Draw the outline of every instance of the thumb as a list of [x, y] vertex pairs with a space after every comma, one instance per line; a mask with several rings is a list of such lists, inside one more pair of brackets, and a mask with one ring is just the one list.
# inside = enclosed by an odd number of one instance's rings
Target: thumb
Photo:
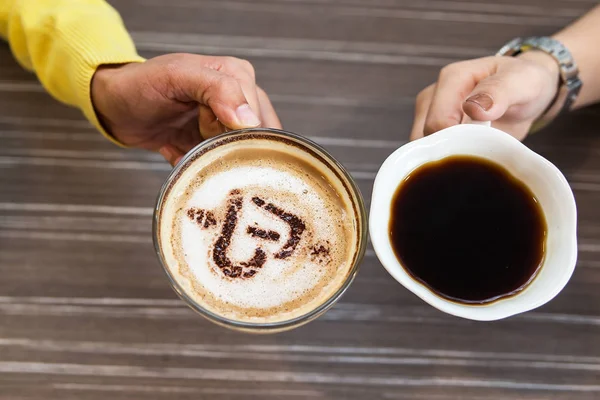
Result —
[[463, 104], [463, 110], [465, 114], [473, 120], [480, 121], [494, 121], [502, 117], [511, 106], [527, 104], [534, 101], [539, 93], [537, 86], [529, 78], [525, 69], [520, 70], [516, 69], [510, 69], [506, 71], [500, 71], [480, 81], [472, 91]]
[[259, 118], [251, 108], [245, 96], [240, 82], [236, 79], [230, 76], [215, 70], [208, 68], [204, 68], [200, 71], [196, 70], [186, 70], [190, 72], [188, 74], [184, 68], [176, 81], [179, 90], [183, 93], [183, 97], [189, 101], [195, 101], [209, 107], [220, 122], [229, 129], [240, 129], [260, 126], [261, 122]]

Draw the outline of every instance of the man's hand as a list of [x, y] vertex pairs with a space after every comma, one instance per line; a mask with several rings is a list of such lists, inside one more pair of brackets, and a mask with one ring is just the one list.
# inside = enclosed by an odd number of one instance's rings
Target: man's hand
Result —
[[92, 101], [99, 119], [107, 131], [122, 143], [128, 146], [158, 151], [173, 165], [189, 150], [204, 139], [223, 133], [226, 129], [237, 129], [261, 126], [266, 127], [281, 128], [280, 122], [266, 93], [256, 85], [253, 67], [248, 61], [230, 57], [219, 57], [185, 54], [171, 54], [154, 58], [142, 63], [134, 63], [117, 66], [101, 66], [95, 74], [91, 86]]

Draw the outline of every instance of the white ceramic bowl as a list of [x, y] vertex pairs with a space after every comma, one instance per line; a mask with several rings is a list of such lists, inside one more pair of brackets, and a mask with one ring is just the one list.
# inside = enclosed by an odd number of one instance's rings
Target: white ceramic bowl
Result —
[[[577, 257], [576, 218], [576, 205], [572, 191], [563, 174], [551, 163], [506, 133], [490, 127], [477, 124], [463, 124], [446, 129], [403, 146], [390, 155], [380, 168], [374, 183], [369, 224], [371, 238], [376, 254], [383, 265], [396, 280], [426, 302], [444, 312], [467, 319], [487, 321], [500, 319], [531, 310], [548, 302], [562, 290], [569, 280], [574, 270]], [[437, 295], [409, 275], [396, 257], [390, 243], [389, 226], [392, 198], [397, 188], [406, 176], [422, 164], [453, 155], [471, 155], [486, 158], [503, 166], [531, 189], [539, 201], [547, 222], [546, 252], [542, 266], [537, 276], [524, 290], [513, 296], [482, 305], [470, 305], [453, 302]]]

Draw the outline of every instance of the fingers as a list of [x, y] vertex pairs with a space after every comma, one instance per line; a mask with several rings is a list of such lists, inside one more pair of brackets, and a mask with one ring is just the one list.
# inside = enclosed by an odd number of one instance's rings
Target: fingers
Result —
[[410, 136], [410, 141], [415, 140], [424, 136], [424, 130], [425, 120], [431, 104], [433, 95], [435, 91], [435, 84], [432, 84], [418, 94], [416, 100], [415, 109], [415, 113], [412, 130]]
[[261, 88], [257, 86], [257, 90], [260, 107], [260, 113], [263, 127], [273, 128], [278, 129], [282, 129], [282, 125], [268, 96], [265, 91]]
[[[204, 138], [211, 137], [223, 132], [223, 126], [232, 129], [240, 129], [261, 126], [281, 128], [281, 123], [266, 93], [256, 85], [254, 68], [248, 61], [230, 57], [212, 57], [188, 55], [180, 55], [170, 72], [174, 75], [172, 81], [178, 90], [180, 101], [195, 101], [200, 103], [199, 112], [199, 129]], [[198, 65], [202, 66], [198, 72]]]
[[239, 129], [259, 126], [261, 122], [249, 102], [253, 102], [257, 111], [259, 106], [253, 76], [241, 67], [227, 66], [228, 73], [223, 72], [224, 67], [213, 69], [212, 65], [206, 66], [206, 57], [191, 55], [182, 55], [166, 64], [165, 71], [176, 100], [183, 102], [190, 102], [194, 101], [209, 107], [222, 124], [232, 129]]
[[525, 139], [533, 123], [529, 120], [518, 122], [513, 121], [507, 122], [502, 119], [500, 119], [494, 122], [494, 128], [498, 129], [509, 134], [517, 139], [521, 141]]
[[424, 126], [424, 134], [427, 135], [460, 123], [463, 117], [463, 103], [479, 81], [495, 73], [500, 57], [488, 57], [484, 58], [451, 64], [445, 67], [441, 70], [425, 121]]
[[233, 76], [236, 76], [242, 88], [252, 110], [258, 115], [262, 125], [260, 126], [281, 129], [281, 123], [267, 94], [263, 89], [256, 85], [256, 80], [255, 71], [251, 63], [246, 60], [239, 59], [230, 57], [226, 57], [223, 63], [224, 67], [222, 71]]
[[211, 109], [210, 107], [204, 105], [200, 105], [198, 112], [199, 112], [198, 121], [200, 131], [202, 138], [206, 139], [211, 138], [220, 134], [224, 132], [225, 129]]
[[173, 146], [168, 144], [167, 144], [158, 149], [159, 153], [174, 167], [181, 159], [184, 155], [184, 153]]
[[[462, 107], [465, 113], [473, 120], [486, 121], [493, 121], [502, 117], [510, 107], [521, 105], [534, 105], [538, 102], [534, 101], [541, 96], [539, 81], [535, 77], [539, 75], [539, 71], [532, 71], [532, 67], [524, 63], [517, 68], [508, 68], [500, 69], [494, 74], [478, 82], [466, 99]], [[524, 118], [530, 117], [527, 112], [520, 116]], [[544, 107], [532, 107], [535, 109]]]
[[[257, 102], [257, 112], [261, 120], [261, 126], [270, 128], [281, 129], [282, 127], [281, 123], [267, 94], [262, 88], [256, 86]], [[204, 139], [207, 139], [218, 135], [225, 132], [225, 128], [216, 116], [210, 107], [202, 105], [199, 106], [199, 125], [201, 134]]]
[[[228, 129], [232, 130], [264, 126], [281, 128], [281, 124], [266, 93], [256, 85], [255, 71], [251, 64], [247, 61], [231, 57], [218, 57], [184, 54], [156, 57], [155, 62], [161, 65], [162, 85], [158, 91], [161, 95], [188, 108], [194, 103], [199, 105], [193, 109], [196, 114], [194, 129], [203, 138], [209, 138], [220, 134]], [[185, 149], [180, 144], [182, 138], [170, 137], [170, 143], [178, 152]], [[170, 148], [163, 148], [162, 152], [170, 162], [174, 162]]]
[[247, 100], [243, 90], [239, 82], [234, 78], [220, 74], [206, 80], [209, 81], [205, 87], [200, 97], [201, 99], [200, 103], [209, 107], [222, 124], [231, 129], [239, 129], [259, 126], [261, 122], [259, 118], [253, 110]]
[[515, 137], [522, 139], [527, 131], [527, 126], [541, 114], [551, 102], [556, 92], [558, 77], [556, 62], [543, 52], [527, 52], [524, 56], [516, 58], [510, 57], [489, 57], [450, 64], [441, 70], [435, 89], [429, 88], [422, 92], [416, 104], [415, 121], [411, 135], [412, 140], [421, 136], [421, 125], [424, 113], [423, 109], [430, 103], [424, 119], [423, 134], [427, 135], [460, 123], [464, 120], [465, 114], [470, 120], [483, 121], [494, 121], [494, 126], [503, 127]]
[[251, 109], [255, 115], [260, 117], [260, 108], [258, 92], [258, 88], [256, 84], [255, 70], [251, 63], [246, 60], [230, 57], [225, 57], [223, 60], [224, 68], [221, 70], [228, 75], [234, 77], [239, 82], [245, 97]]
[[192, 109], [182, 114], [176, 119], [173, 121], [182, 120], [180, 125], [178, 122], [177, 125], [182, 127], [177, 132], [171, 135], [170, 138], [169, 143], [174, 146], [179, 150], [186, 153], [202, 141], [202, 137], [200, 133], [198, 121], [197, 122], [198, 114], [198, 109]]

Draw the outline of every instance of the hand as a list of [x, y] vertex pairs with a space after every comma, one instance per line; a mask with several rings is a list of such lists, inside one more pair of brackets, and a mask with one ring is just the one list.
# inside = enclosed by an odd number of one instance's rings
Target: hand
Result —
[[510, 134], [521, 141], [525, 138], [532, 124], [547, 108], [553, 100], [558, 88], [559, 78], [558, 63], [549, 55], [539, 51], [528, 51], [517, 57], [489, 57], [454, 63], [443, 68], [439, 75], [438, 82], [421, 91], [417, 97], [415, 111], [415, 118], [410, 139], [414, 140], [462, 122], [465, 114], [472, 120], [483, 121], [493, 121], [493, 126]]
[[154, 58], [142, 63], [133, 63], [116, 66], [101, 66], [95, 74], [91, 86], [91, 96], [98, 118], [108, 132], [124, 145], [158, 151], [173, 165], [189, 150], [204, 139], [223, 133], [226, 127], [232, 130], [259, 126], [281, 128], [281, 124], [267, 95], [255, 82], [254, 70], [250, 62], [230, 57], [219, 57], [185, 54], [171, 54]]

